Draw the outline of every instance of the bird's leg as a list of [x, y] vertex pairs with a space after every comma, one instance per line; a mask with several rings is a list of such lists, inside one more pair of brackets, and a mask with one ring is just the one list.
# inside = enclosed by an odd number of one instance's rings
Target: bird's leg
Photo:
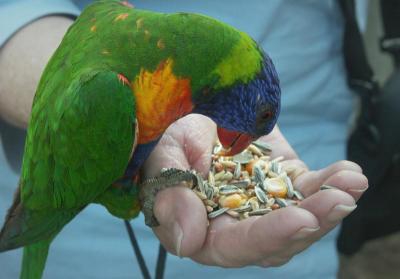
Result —
[[160, 191], [164, 189], [182, 184], [186, 184], [186, 186], [192, 188], [196, 187], [200, 183], [202, 183], [202, 179], [199, 175], [192, 171], [186, 170], [181, 170], [173, 168], [162, 170], [160, 176], [146, 180], [139, 186], [141, 186], [140, 195], [139, 195], [143, 213], [145, 217], [145, 222], [147, 226], [154, 227], [160, 225], [154, 215], [153, 209], [156, 195]]
[[101, 195], [97, 196], [94, 202], [102, 205], [106, 207], [109, 212], [113, 215], [119, 218], [126, 220], [130, 220], [136, 217], [140, 212], [140, 204], [138, 201], [139, 192], [138, 181], [136, 178], [128, 177], [122, 177], [113, 183]]

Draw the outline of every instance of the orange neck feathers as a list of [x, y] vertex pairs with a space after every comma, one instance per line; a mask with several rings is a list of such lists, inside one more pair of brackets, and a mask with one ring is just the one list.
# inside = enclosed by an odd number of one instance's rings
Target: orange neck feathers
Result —
[[154, 72], [150, 72], [146, 70], [142, 69], [131, 85], [136, 101], [136, 115], [139, 125], [139, 135], [138, 144], [142, 144], [150, 142], [158, 138], [173, 122], [192, 111], [193, 105], [191, 98], [190, 79], [180, 78], [175, 76], [172, 69], [173, 65], [173, 60], [169, 58], [165, 61], [161, 62]]

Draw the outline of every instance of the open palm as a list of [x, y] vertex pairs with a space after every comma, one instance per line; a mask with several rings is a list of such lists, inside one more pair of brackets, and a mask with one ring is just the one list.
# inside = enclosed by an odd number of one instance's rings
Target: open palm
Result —
[[[273, 146], [272, 157], [285, 156], [284, 166], [295, 167], [298, 171], [293, 184], [307, 197], [298, 207], [281, 208], [263, 216], [253, 217], [240, 221], [224, 215], [212, 220], [208, 226], [207, 214], [203, 204], [197, 196], [187, 188], [177, 187], [164, 190], [157, 195], [154, 212], [161, 225], [153, 229], [168, 251], [183, 257], [189, 257], [202, 264], [230, 267], [237, 267], [249, 265], [276, 266], [284, 264], [295, 255], [308, 247], [332, 229], [355, 208], [355, 203], [368, 187], [368, 182], [358, 165], [348, 161], [337, 162], [321, 170], [309, 171], [284, 138], [276, 126], [271, 134], [262, 138]], [[216, 128], [213, 122], [207, 118], [199, 115], [189, 115], [170, 126], [156, 148], [147, 161], [144, 168], [146, 177], [157, 176], [163, 167], [173, 167], [183, 169], [194, 169], [206, 175], [210, 167], [212, 148], [216, 138]], [[333, 186], [339, 189], [319, 191], [321, 184]]]

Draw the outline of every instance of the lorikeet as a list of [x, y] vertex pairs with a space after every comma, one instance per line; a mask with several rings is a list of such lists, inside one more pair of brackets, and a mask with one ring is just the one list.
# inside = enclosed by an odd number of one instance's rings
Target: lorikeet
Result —
[[[279, 81], [272, 61], [248, 35], [214, 19], [201, 15], [184, 13], [166, 14], [134, 9], [125, 2], [109, 1], [99, 1], [86, 8], [70, 28], [46, 67], [37, 89], [33, 104], [26, 142], [21, 176], [17, 192], [0, 234], [0, 252], [24, 246], [24, 251], [21, 278], [40, 278], [44, 268], [50, 243], [66, 224], [90, 203], [99, 203], [105, 206], [111, 214], [126, 220], [132, 219], [140, 213], [139, 188], [135, 178], [140, 167], [159, 140], [166, 128], [176, 120], [190, 113], [204, 114], [217, 123], [219, 140], [232, 154], [240, 152], [253, 140], [270, 132], [276, 123], [280, 108], [280, 92]], [[153, 216], [147, 211], [146, 219], [151, 220]], [[181, 172], [181, 178], [185, 179], [186, 172]]]

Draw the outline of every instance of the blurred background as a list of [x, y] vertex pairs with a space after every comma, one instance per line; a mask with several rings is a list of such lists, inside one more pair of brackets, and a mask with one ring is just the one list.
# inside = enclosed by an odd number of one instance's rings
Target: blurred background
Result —
[[[351, 257], [340, 255], [340, 268], [338, 278], [343, 279], [366, 279], [385, 278], [392, 279], [400, 278], [400, 232], [378, 239], [370, 241], [357, 253]], [[382, 85], [386, 82], [393, 70], [393, 63], [391, 58], [387, 53], [383, 53], [380, 49], [379, 40], [383, 35], [383, 29], [379, 1], [375, 0], [370, 0], [368, 4], [368, 19], [366, 23], [364, 35], [364, 41], [369, 61], [373, 68], [376, 80]]]

